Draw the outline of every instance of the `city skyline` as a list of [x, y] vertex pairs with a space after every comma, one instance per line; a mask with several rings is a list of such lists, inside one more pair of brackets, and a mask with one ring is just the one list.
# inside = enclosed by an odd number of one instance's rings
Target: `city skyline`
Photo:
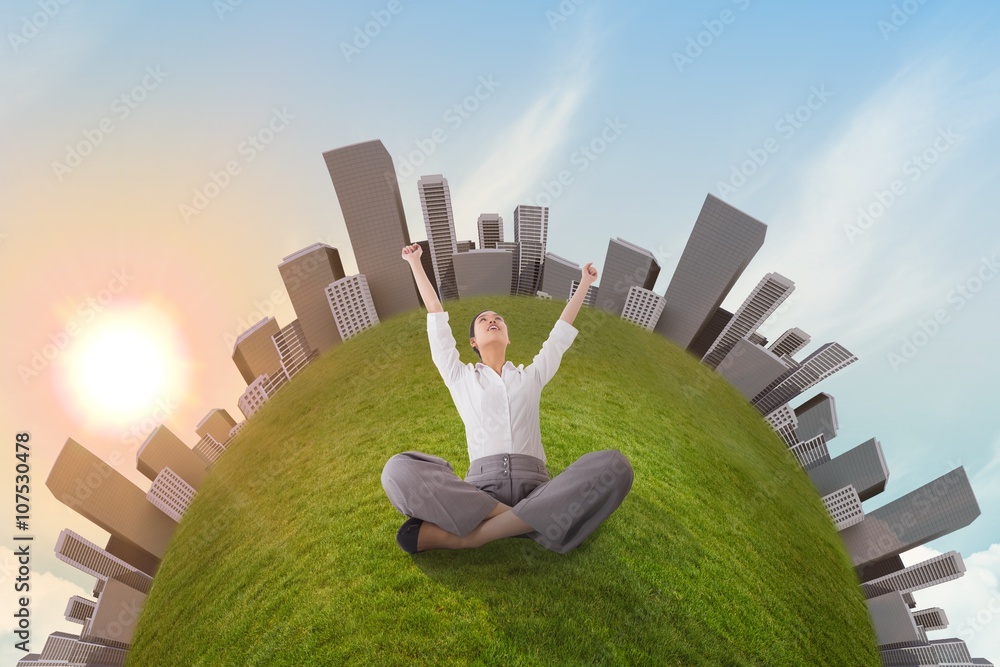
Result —
[[[774, 271], [795, 281], [796, 290], [760, 329], [770, 341], [796, 326], [811, 336], [797, 360], [835, 339], [860, 360], [792, 402], [794, 406], [821, 390], [835, 396], [843, 424], [830, 456], [877, 436], [892, 472], [878, 503], [889, 502], [963, 464], [984, 514], [968, 528], [913, 550], [960, 551], [970, 569], [962, 579], [917, 595], [922, 603], [952, 588], [963, 607], [942, 603], [956, 628], [984, 609], [995, 632], [1000, 552], [995, 526], [1000, 508], [1000, 435], [981, 379], [1000, 371], [992, 355], [957, 352], [989, 349], [1000, 297], [994, 274], [1000, 239], [991, 221], [997, 113], [990, 94], [1000, 59], [987, 38], [999, 19], [996, 6], [924, 6], [895, 26], [891, 4], [796, 8], [733, 3], [734, 22], [688, 63], [676, 59], [717, 15], [698, 7], [581, 5], [569, 16], [552, 7], [477, 8], [465, 18], [411, 4], [349, 61], [339, 47], [370, 19], [369, 8], [319, 8], [310, 18], [244, 3], [225, 12], [171, 8], [117, 9], [68, 4], [24, 42], [8, 43], [4, 119], [12, 128], [5, 192], [11, 211], [0, 229], [0, 252], [11, 275], [2, 304], [21, 319], [4, 350], [13, 396], [3, 422], [31, 430], [40, 447], [33, 457], [35, 520], [48, 541], [33, 564], [60, 591], [85, 584], [59, 564], [50, 546], [74, 514], [45, 499], [40, 479], [70, 435], [135, 483], [149, 483], [133, 466], [134, 455], [156, 424], [164, 423], [190, 446], [198, 439], [193, 427], [213, 406], [238, 416], [237, 398], [246, 385], [230, 358], [236, 337], [253, 322], [272, 316], [281, 328], [297, 319], [276, 266], [282, 258], [320, 241], [341, 250], [345, 275], [361, 273], [321, 151], [382, 136], [394, 164], [411, 239], [424, 239], [416, 183], [422, 173], [450, 176], [457, 239], [478, 241], [477, 216], [488, 211], [502, 216], [507, 239], [518, 203], [550, 208], [549, 250], [574, 262], [603, 262], [609, 238], [619, 237], [651, 251], [666, 276], [674, 271], [706, 191], [768, 224], [768, 239], [719, 307], [734, 313], [763, 274]], [[138, 319], [148, 324], [171, 363], [157, 392], [136, 395], [126, 411], [93, 401], [101, 392], [78, 385], [77, 357], [104, 328]], [[413, 53], [426, 48], [426, 30], [443, 23], [453, 27], [446, 51], [427, 56], [453, 71], [432, 79]], [[4, 24], [16, 36], [40, 9], [31, 1], [4, 8]], [[517, 31], [527, 48], [497, 55], [477, 48], [486, 37], [502, 41]], [[284, 31], [298, 35], [273, 57], [246, 46]], [[181, 51], [156, 24], [191, 31], [192, 45]]]

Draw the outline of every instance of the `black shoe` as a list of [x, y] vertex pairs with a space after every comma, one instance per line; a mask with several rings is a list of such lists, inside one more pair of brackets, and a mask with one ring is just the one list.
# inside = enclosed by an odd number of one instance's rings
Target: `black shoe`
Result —
[[396, 540], [398, 544], [406, 553], [413, 554], [420, 552], [417, 547], [418, 536], [419, 530], [423, 520], [411, 517], [404, 522], [397, 532], [396, 536]]

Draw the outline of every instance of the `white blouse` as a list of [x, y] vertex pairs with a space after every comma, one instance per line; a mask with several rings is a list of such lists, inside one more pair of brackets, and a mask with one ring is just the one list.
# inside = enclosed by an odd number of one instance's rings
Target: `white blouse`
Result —
[[482, 362], [462, 364], [449, 323], [449, 312], [428, 313], [427, 325], [432, 358], [447, 386], [465, 426], [470, 462], [478, 458], [500, 453], [527, 454], [546, 461], [541, 441], [539, 419], [540, 392], [559, 368], [562, 356], [577, 336], [578, 330], [562, 319], [557, 320], [542, 348], [526, 369], [523, 364], [516, 366], [509, 360], [501, 367], [501, 375]]

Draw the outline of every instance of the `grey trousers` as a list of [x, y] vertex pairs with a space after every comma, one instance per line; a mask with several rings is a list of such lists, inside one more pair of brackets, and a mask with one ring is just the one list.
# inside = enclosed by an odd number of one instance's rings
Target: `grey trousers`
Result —
[[515, 515], [535, 530], [522, 535], [558, 553], [565, 553], [576, 547], [620, 505], [631, 488], [634, 473], [628, 459], [618, 450], [603, 450], [584, 454], [553, 479], [539, 458], [523, 454], [497, 454], [473, 460], [464, 481], [456, 476], [450, 463], [443, 458], [416, 451], [408, 451], [392, 456], [384, 466], [381, 478], [383, 487], [392, 505], [404, 515], [431, 522], [456, 535], [464, 536], [477, 527], [500, 501], [507, 504]]

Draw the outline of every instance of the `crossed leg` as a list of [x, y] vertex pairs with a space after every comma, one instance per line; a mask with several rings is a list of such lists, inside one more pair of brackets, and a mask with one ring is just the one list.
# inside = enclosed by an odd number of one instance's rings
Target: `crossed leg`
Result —
[[476, 548], [494, 540], [535, 531], [534, 528], [520, 519], [510, 511], [511, 507], [499, 501], [496, 506], [479, 526], [465, 536], [459, 536], [446, 531], [435, 524], [426, 521], [420, 525], [417, 544], [418, 550]]

